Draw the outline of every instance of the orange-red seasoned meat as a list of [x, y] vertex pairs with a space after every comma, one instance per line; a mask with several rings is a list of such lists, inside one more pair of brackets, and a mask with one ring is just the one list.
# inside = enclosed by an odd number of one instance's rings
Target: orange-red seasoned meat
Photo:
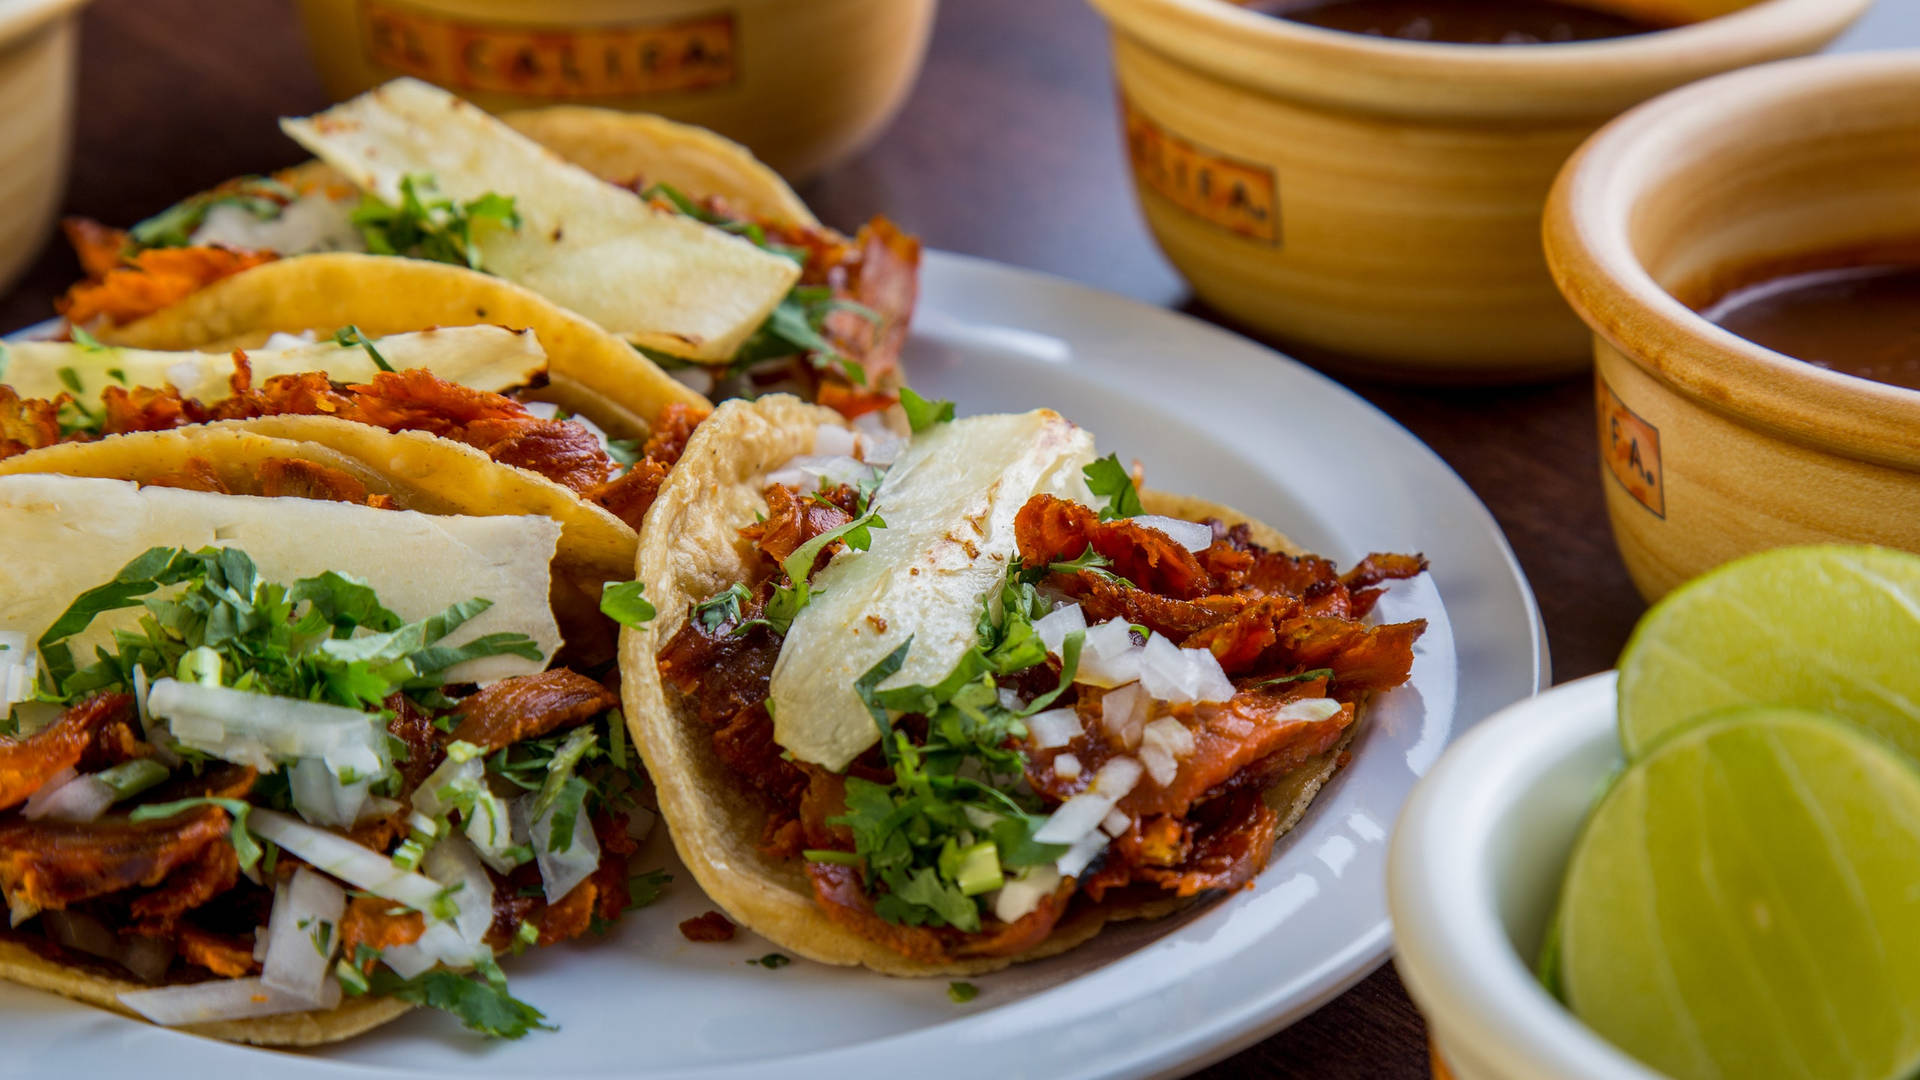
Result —
[[1047, 937], [1065, 910], [1073, 890], [1070, 878], [1051, 896], [1042, 900], [1031, 913], [1010, 924], [987, 919], [978, 933], [969, 933], [949, 927], [938, 928], [890, 923], [875, 914], [858, 870], [840, 865], [813, 862], [806, 865], [818, 901], [831, 919], [867, 939], [880, 943], [918, 962], [941, 963], [965, 959], [1010, 956], [1032, 949]]
[[1032, 497], [1015, 516], [1016, 538], [1024, 565], [1036, 567], [1078, 559], [1089, 547], [1110, 562], [1109, 570], [1146, 591], [1176, 599], [1190, 600], [1206, 594], [1211, 588], [1210, 576], [1194, 554], [1163, 533], [1122, 519], [1101, 521], [1096, 510], [1078, 503], [1043, 494]]
[[0, 382], [0, 460], [60, 442], [59, 412], [61, 403], [70, 399], [64, 395], [53, 400], [37, 399], [23, 399], [10, 387]]
[[216, 806], [198, 806], [164, 819], [136, 823], [120, 819], [80, 823], [46, 821], [13, 823], [0, 827], [0, 887], [16, 908], [52, 909], [138, 887], [154, 887], [178, 870], [208, 857], [211, 846], [225, 843], [229, 825], [227, 814]]
[[109, 731], [117, 724], [123, 727], [133, 708], [133, 699], [127, 694], [102, 693], [68, 707], [56, 721], [40, 732], [23, 738], [0, 738], [0, 810], [22, 803], [62, 770], [79, 765], [98, 740], [105, 748], [123, 746], [118, 732]]
[[1208, 647], [1230, 675], [1257, 671], [1296, 672], [1331, 667], [1338, 694], [1348, 698], [1367, 691], [1391, 689], [1410, 677], [1413, 643], [1425, 629], [1425, 620], [1371, 627], [1346, 617], [1310, 614], [1292, 597], [1270, 597], [1257, 601], [1221, 623], [1192, 635], [1183, 643], [1188, 647]]
[[1204, 823], [1193, 835], [1190, 851], [1178, 866], [1164, 867], [1144, 863], [1133, 870], [1139, 880], [1156, 884], [1184, 898], [1208, 891], [1234, 889], [1248, 884], [1268, 862], [1280, 826], [1281, 816], [1264, 802], [1259, 791], [1248, 790], [1208, 805], [1204, 813], [1213, 820]]
[[1118, 618], [1129, 623], [1143, 625], [1178, 642], [1238, 611], [1250, 602], [1246, 597], [1227, 595], [1202, 596], [1193, 600], [1172, 599], [1090, 574], [1055, 575], [1050, 582], [1081, 606], [1089, 625]]
[[167, 876], [158, 888], [136, 898], [131, 905], [131, 927], [136, 933], [163, 938], [172, 932], [181, 917], [235, 886], [239, 877], [238, 857], [231, 845], [222, 843], [205, 847], [200, 858]]
[[[339, 929], [342, 956], [352, 959], [361, 945], [377, 951], [394, 946], [411, 944], [418, 940], [425, 928], [424, 917], [420, 912], [400, 907], [393, 902], [376, 896], [367, 895], [350, 898]], [[373, 961], [369, 960], [366, 968], [371, 969]]]
[[303, 459], [275, 458], [262, 463], [259, 469], [260, 495], [272, 497], [290, 497], [361, 504], [367, 503], [368, 493], [365, 485], [352, 475], [342, 470]]
[[591, 719], [620, 703], [617, 695], [598, 682], [568, 669], [552, 669], [538, 674], [501, 679], [460, 702], [452, 738], [492, 751]]
[[514, 946], [522, 922], [533, 925], [538, 946], [546, 946], [581, 936], [592, 928], [596, 919], [608, 922], [618, 919], [631, 901], [627, 876], [628, 857], [638, 846], [627, 834], [627, 817], [622, 814], [604, 813], [594, 816], [592, 825], [601, 849], [601, 860], [593, 873], [553, 905], [546, 902], [537, 868], [533, 863], [524, 864], [508, 875], [494, 874], [494, 917], [485, 940], [497, 950]]
[[[835, 501], [833, 492], [820, 495], [799, 495], [783, 485], [770, 485], [766, 491], [768, 506], [765, 520], [740, 528], [740, 536], [755, 543], [774, 563], [780, 563], [813, 538], [853, 520], [852, 512]], [[815, 561], [816, 570], [838, 547], [830, 543]], [[842, 484], [837, 492], [851, 492], [850, 488]]]
[[701, 915], [682, 921], [679, 925], [679, 931], [686, 940], [698, 943], [718, 943], [732, 940], [737, 927], [719, 911], [709, 910]]
[[[55, 304], [56, 310], [77, 325], [87, 325], [102, 317], [112, 324], [123, 325], [163, 309], [214, 282], [276, 258], [271, 252], [241, 251], [211, 245], [150, 249], [121, 258], [90, 280], [73, 285]], [[90, 272], [104, 264], [99, 230], [68, 224], [68, 231]]]
[[181, 960], [190, 965], [203, 968], [215, 975], [225, 978], [237, 978], [257, 973], [261, 967], [253, 956], [254, 943], [250, 936], [217, 933], [187, 924], [181, 924], [175, 932], [175, 942]]
[[388, 722], [388, 731], [405, 749], [405, 760], [396, 760], [395, 766], [402, 780], [401, 798], [409, 797], [422, 781], [438, 767], [445, 758], [441, 732], [433, 725], [433, 718], [420, 708], [406, 694], [396, 692], [382, 701], [383, 708], [392, 714]]

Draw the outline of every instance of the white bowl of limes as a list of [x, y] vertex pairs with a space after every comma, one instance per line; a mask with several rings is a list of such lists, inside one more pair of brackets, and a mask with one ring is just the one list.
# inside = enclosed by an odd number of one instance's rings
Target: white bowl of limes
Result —
[[1647, 614], [1621, 658], [1621, 670], [1567, 684], [1496, 714], [1453, 747], [1413, 792], [1398, 823], [1389, 859], [1388, 887], [1402, 979], [1428, 1019], [1438, 1055], [1458, 1080], [1627, 1080], [1796, 1077], [1889, 1080], [1920, 1075], [1920, 556], [1883, 549], [1823, 547], [1774, 550], [1726, 566], [1677, 591]]

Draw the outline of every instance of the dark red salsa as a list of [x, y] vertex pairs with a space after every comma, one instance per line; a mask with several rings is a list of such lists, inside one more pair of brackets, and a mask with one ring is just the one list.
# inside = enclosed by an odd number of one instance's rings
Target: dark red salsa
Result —
[[1920, 390], [1920, 265], [1869, 265], [1786, 274], [1729, 293], [1701, 311], [1706, 318], [1750, 341], [1807, 363], [1882, 383]]
[[1246, 7], [1288, 20], [1334, 30], [1413, 41], [1455, 44], [1500, 45], [1527, 45], [1595, 41], [1643, 34], [1670, 28], [1669, 24], [1551, 0], [1248, 0]]

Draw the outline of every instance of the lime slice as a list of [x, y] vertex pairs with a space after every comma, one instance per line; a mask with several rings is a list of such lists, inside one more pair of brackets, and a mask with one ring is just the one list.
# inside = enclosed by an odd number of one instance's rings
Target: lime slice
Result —
[[1630, 759], [1640, 757], [1663, 733], [1708, 711], [1739, 705], [1768, 704], [1807, 708], [1859, 722], [1920, 760], [1920, 556], [1884, 548], [1823, 546], [1777, 549], [1735, 561], [1701, 577], [1662, 599], [1641, 621], [1620, 659], [1619, 695], [1622, 742]]
[[1849, 724], [1795, 709], [1744, 708], [1722, 712], [1671, 733], [1620, 777], [1597, 806], [1573, 854], [1558, 916], [1558, 986], [1571, 1009], [1590, 1027], [1627, 1052], [1674, 1078], [1850, 1078], [1884, 1080], [1911, 1075], [1920, 1058], [1920, 771], [1886, 742]]

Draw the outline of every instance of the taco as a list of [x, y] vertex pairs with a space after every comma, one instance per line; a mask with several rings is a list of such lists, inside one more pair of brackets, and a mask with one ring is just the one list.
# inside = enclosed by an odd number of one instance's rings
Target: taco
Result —
[[[566, 107], [515, 114], [509, 126], [428, 85], [404, 78], [309, 119], [285, 121], [287, 132], [323, 159], [273, 176], [241, 178], [186, 200], [125, 232], [78, 219], [66, 224], [88, 277], [60, 302], [63, 315], [105, 340], [158, 349], [258, 346], [270, 331], [328, 330], [351, 321], [376, 334], [485, 321], [532, 328], [555, 354], [567, 318], [599, 325], [706, 391], [721, 380], [732, 393], [779, 383], [855, 415], [892, 405], [900, 351], [915, 298], [919, 244], [880, 218], [849, 239], [819, 225], [784, 182], [739, 146], [698, 128], [600, 109]], [[609, 369], [588, 382], [605, 395], [630, 381], [662, 379], [643, 356], [596, 356]]]
[[[22, 468], [42, 472], [66, 445], [104, 440], [121, 447], [93, 460], [123, 460], [145, 444], [117, 442], [125, 436], [228, 421], [258, 433], [326, 445], [446, 498], [488, 461], [519, 475], [510, 482], [539, 493], [537, 501], [514, 504], [623, 533], [629, 567], [634, 531], [690, 430], [706, 415], [705, 400], [669, 381], [681, 398], [662, 402], [644, 420], [588, 392], [558, 395], [580, 408], [578, 415], [551, 401], [560, 376], [532, 334], [488, 326], [458, 327], [368, 339], [356, 325], [324, 343], [292, 342], [284, 347], [226, 353], [156, 352], [91, 342], [19, 342], [0, 353], [0, 462], [31, 451], [50, 456]], [[165, 456], [163, 472], [187, 472], [190, 461]]]
[[980, 972], [1069, 949], [1115, 919], [1154, 915], [1248, 884], [1345, 756], [1369, 696], [1406, 681], [1423, 623], [1366, 624], [1384, 583], [1424, 571], [1420, 556], [1372, 555], [1344, 575], [1259, 522], [1198, 500], [1141, 492], [1115, 457], [1096, 458], [1091, 436], [1050, 411], [949, 420], [951, 410], [909, 396], [921, 430], [904, 446], [852, 433], [837, 414], [786, 397], [723, 404], [694, 435], [647, 517], [636, 575], [659, 610], [650, 624], [621, 631], [625, 712], [680, 854], [707, 893], [736, 920], [797, 955], [901, 975]]
[[[650, 816], [607, 672], [552, 664], [586, 616], [552, 606], [561, 567], [604, 564], [589, 538], [482, 488], [465, 495], [478, 515], [401, 509], [407, 483], [357, 497], [229, 494], [117, 478], [14, 471], [0, 477], [0, 855], [0, 890], [12, 917], [0, 937], [0, 977], [211, 1037], [268, 1045], [312, 1045], [351, 1037], [420, 1004], [449, 1010], [475, 1031], [512, 1038], [545, 1024], [540, 1010], [511, 996], [498, 956], [580, 936], [658, 891], [658, 874], [630, 888], [627, 860]], [[334, 450], [217, 427], [124, 436], [153, 450], [188, 442], [233, 477], [308, 466], [379, 487], [383, 473]], [[79, 472], [151, 467], [127, 442], [54, 447]], [[638, 591], [610, 588], [602, 606], [617, 618], [637, 618]], [[512, 472], [480, 459], [471, 476]]]

